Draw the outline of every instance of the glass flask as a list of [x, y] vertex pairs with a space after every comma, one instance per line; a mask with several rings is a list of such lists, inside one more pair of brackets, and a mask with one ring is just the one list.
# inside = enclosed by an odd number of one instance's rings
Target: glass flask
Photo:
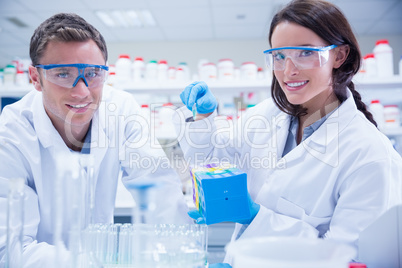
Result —
[[6, 245], [5, 268], [23, 268], [23, 244], [23, 236], [24, 214], [24, 198], [25, 200], [24, 185], [25, 187], [24, 179], [20, 178], [9, 179], [8, 203], [7, 208], [7, 238]]

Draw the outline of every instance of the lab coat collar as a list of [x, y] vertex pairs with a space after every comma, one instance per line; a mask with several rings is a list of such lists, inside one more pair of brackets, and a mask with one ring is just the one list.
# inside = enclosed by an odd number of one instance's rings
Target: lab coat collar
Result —
[[[333, 156], [335, 155], [333, 151], [338, 149], [336, 145], [337, 143], [333, 143], [334, 139], [338, 139], [339, 135], [342, 131], [351, 121], [357, 115], [357, 108], [352, 94], [348, 88], [347, 90], [347, 98], [326, 120], [311, 136], [302, 142], [295, 148], [278, 161], [278, 165], [290, 165], [294, 160], [301, 161], [309, 154], [332, 166], [337, 166], [339, 158]], [[284, 135], [282, 141], [286, 142], [287, 133], [283, 132], [277, 135]], [[278, 151], [278, 155], [282, 155], [284, 145], [281, 147], [277, 147], [282, 149], [282, 151]], [[281, 128], [287, 130], [286, 125], [282, 125]], [[327, 147], [331, 144], [331, 148]]]
[[[46, 148], [53, 146], [55, 153], [60, 152], [69, 152], [70, 150], [65, 144], [63, 140], [57, 130], [56, 130], [47, 114], [43, 105], [42, 94], [43, 93], [37, 92], [34, 98], [33, 105], [33, 120], [37, 136], [43, 147]], [[102, 102], [100, 108], [96, 112], [92, 120], [91, 128], [91, 155], [92, 153], [96, 156], [95, 159], [95, 167], [99, 167], [102, 160], [107, 150], [109, 143], [102, 120], [99, 119], [99, 110], [104, 110], [104, 102]]]
[[[39, 140], [43, 147], [47, 148], [54, 145], [64, 143], [60, 135], [53, 125], [45, 110], [43, 103], [42, 94], [41, 92], [36, 92], [34, 97], [32, 111], [33, 109], [33, 121], [36, 133]], [[65, 145], [66, 149], [68, 149]]]

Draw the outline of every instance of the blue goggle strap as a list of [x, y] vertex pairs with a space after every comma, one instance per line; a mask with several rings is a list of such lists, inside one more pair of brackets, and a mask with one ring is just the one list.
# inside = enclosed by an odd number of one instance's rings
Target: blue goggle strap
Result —
[[298, 49], [302, 50], [317, 51], [325, 51], [330, 50], [338, 46], [336, 45], [329, 45], [331, 46], [321, 47], [296, 47], [298, 46], [292, 47], [282, 47], [270, 49], [263, 52], [264, 54], [268, 54], [272, 53], [272, 51], [282, 50], [287, 49]]

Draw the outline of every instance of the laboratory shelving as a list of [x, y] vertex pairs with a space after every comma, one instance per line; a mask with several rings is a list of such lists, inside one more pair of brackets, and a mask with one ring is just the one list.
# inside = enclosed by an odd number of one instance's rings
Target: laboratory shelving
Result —
[[[357, 76], [354, 82], [358, 91], [362, 94], [363, 100], [367, 102], [374, 98], [378, 98], [386, 104], [391, 102], [402, 104], [402, 76], [395, 76], [384, 79], [361, 77]], [[247, 81], [241, 80], [239, 81], [212, 81], [208, 82], [209, 88], [216, 94], [225, 93], [256, 92], [259, 96], [259, 101], [269, 95], [270, 80], [263, 80]], [[134, 94], [174, 95], [178, 96], [180, 92], [190, 83], [185, 81], [181, 82], [166, 81], [166, 82], [134, 82], [121, 85], [115, 85], [115, 87]], [[0, 98], [5, 97], [20, 98], [33, 89], [33, 85], [21, 86], [3, 86], [0, 86]], [[402, 127], [397, 128], [387, 129], [382, 130], [386, 135], [393, 136], [402, 136]], [[162, 137], [157, 133], [158, 138], [167, 139], [173, 139], [177, 136], [173, 133], [164, 133]]]

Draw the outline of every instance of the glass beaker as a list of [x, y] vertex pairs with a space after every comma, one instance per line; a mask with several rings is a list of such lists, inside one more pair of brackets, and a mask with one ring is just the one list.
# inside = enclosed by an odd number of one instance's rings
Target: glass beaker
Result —
[[6, 245], [5, 268], [23, 268], [23, 236], [24, 214], [24, 203], [25, 195], [24, 190], [25, 184], [24, 179], [20, 178], [14, 178], [9, 180], [8, 202], [7, 209], [7, 238]]

